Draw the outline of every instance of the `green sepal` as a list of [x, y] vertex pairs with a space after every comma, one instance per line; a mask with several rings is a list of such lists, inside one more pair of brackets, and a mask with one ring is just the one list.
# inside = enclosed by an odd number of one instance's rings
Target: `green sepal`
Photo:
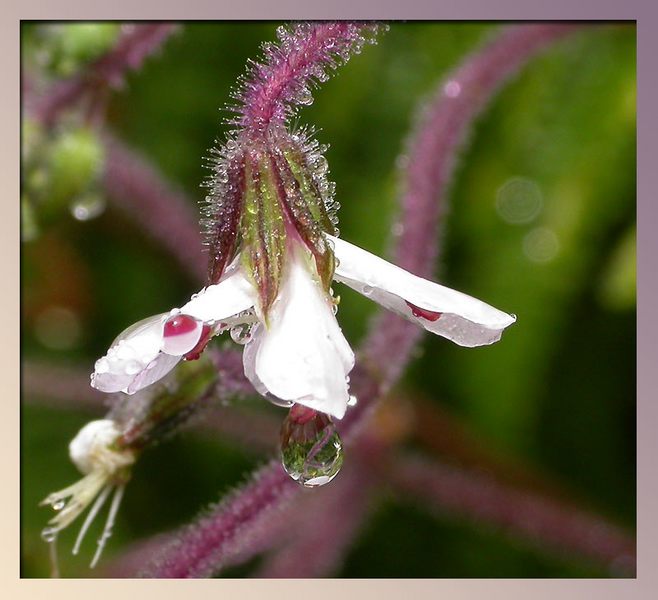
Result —
[[286, 256], [286, 226], [275, 178], [272, 172], [273, 167], [266, 152], [257, 150], [246, 153], [244, 174], [245, 180], [244, 205], [241, 222], [242, 240], [243, 244], [242, 263], [257, 289], [260, 297], [260, 308], [266, 320], [269, 308], [277, 297]]

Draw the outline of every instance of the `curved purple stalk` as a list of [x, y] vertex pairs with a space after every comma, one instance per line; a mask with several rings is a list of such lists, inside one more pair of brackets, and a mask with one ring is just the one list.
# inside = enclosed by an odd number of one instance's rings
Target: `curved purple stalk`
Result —
[[[537, 53], [552, 42], [577, 29], [578, 25], [558, 24], [527, 24], [507, 27], [489, 43], [475, 52], [456, 70], [442, 80], [433, 98], [420, 114], [406, 152], [400, 217], [392, 252], [393, 262], [422, 277], [431, 278], [435, 267], [439, 246], [438, 225], [447, 208], [447, 192], [457, 155], [473, 122], [493, 98], [499, 88]], [[397, 380], [411, 356], [412, 350], [422, 335], [422, 330], [413, 324], [389, 312], [382, 312], [372, 323], [369, 335], [363, 345], [364, 357], [380, 374], [386, 387]]]
[[89, 386], [89, 373], [79, 370], [36, 361], [24, 361], [22, 365], [21, 382], [21, 388], [23, 395], [22, 402], [29, 402], [35, 397], [48, 399], [48, 406], [58, 408], [80, 410], [97, 414], [106, 408], [107, 395]]
[[375, 487], [373, 483], [373, 471], [360, 461], [356, 460], [344, 467], [339, 477], [332, 484], [314, 492], [304, 503], [298, 502], [296, 516], [289, 524], [286, 531], [290, 539], [274, 550], [254, 576], [262, 578], [314, 578], [331, 576], [339, 568], [346, 553], [362, 528], [366, 516], [371, 506]]
[[184, 194], [176, 190], [161, 177], [158, 172], [139, 155], [116, 139], [105, 136], [106, 155], [103, 178], [104, 187], [113, 204], [126, 213], [175, 258], [183, 269], [191, 274], [193, 278], [201, 281], [205, 279], [206, 269], [206, 260], [201, 251], [202, 246], [195, 207]]
[[281, 517], [279, 513], [287, 503], [301, 488], [287, 476], [279, 463], [275, 461], [264, 467], [252, 477], [250, 482], [227, 497], [215, 508], [185, 528], [159, 551], [144, 571], [144, 576], [160, 578], [190, 578], [211, 576], [221, 566], [259, 539], [258, 529], [267, 529], [271, 521]]
[[334, 69], [338, 64], [346, 62], [378, 29], [376, 25], [365, 23], [343, 22], [319, 22], [315, 23], [296, 23], [289, 27], [281, 27], [276, 31], [281, 45], [263, 44], [264, 62], [254, 63], [241, 88], [233, 95], [241, 104], [233, 109], [238, 115], [232, 122], [251, 134], [263, 131], [271, 125], [282, 125], [296, 110], [299, 105], [311, 104], [312, 98], [309, 87], [328, 78], [327, 70]]
[[69, 79], [56, 83], [36, 105], [36, 116], [47, 126], [52, 126], [59, 117], [61, 112], [79, 100], [88, 93], [103, 88], [111, 87], [116, 88], [122, 86], [127, 71], [139, 69], [146, 58], [160, 48], [166, 39], [177, 29], [177, 24], [157, 23], [142, 25], [126, 25], [122, 34], [114, 48], [96, 61], [79, 74]]
[[549, 549], [559, 554], [577, 555], [602, 566], [613, 575], [632, 576], [635, 570], [635, 541], [619, 528], [595, 516], [563, 503], [501, 483], [482, 473], [471, 472], [415, 456], [406, 456], [395, 460], [389, 471], [390, 479], [396, 491], [404, 498], [412, 497], [424, 501], [434, 508], [435, 512], [455, 515], [501, 529], [511, 536], [525, 540], [543, 550]]

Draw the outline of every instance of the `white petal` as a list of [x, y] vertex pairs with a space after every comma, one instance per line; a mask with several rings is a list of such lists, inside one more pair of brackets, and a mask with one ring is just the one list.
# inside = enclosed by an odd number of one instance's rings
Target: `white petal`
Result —
[[261, 325], [256, 328], [244, 354], [245, 373], [255, 387], [260, 391], [264, 388], [271, 394], [282, 400], [296, 402], [339, 418], [343, 418], [349, 399], [347, 376], [354, 365], [354, 355], [343, 335], [333, 313], [331, 302], [326, 293], [311, 274], [312, 267], [297, 256], [291, 262], [278, 298], [270, 309], [268, 326]]
[[205, 322], [218, 322], [238, 314], [253, 307], [256, 299], [254, 286], [247, 279], [239, 268], [229, 271], [219, 283], [206, 287], [197, 294], [186, 304], [181, 309], [181, 313], [187, 314]]
[[160, 380], [174, 368], [182, 358], [181, 356], [167, 354], [161, 351], [153, 361], [152, 361], [141, 371], [135, 376], [125, 390], [126, 394], [132, 394]]
[[150, 317], [133, 325], [123, 332], [115, 341], [106, 355], [95, 362], [95, 370], [91, 380], [92, 387], [104, 392], [111, 392], [126, 391], [130, 385], [141, 372], [158, 357], [162, 344], [162, 333], [167, 314]]
[[[171, 353], [164, 353], [165, 345], [163, 337], [164, 323], [172, 313], [163, 313], [136, 323], [123, 332], [113, 343], [107, 354], [96, 362], [91, 381], [91, 386], [105, 392], [124, 392], [131, 395], [164, 377], [198, 341], [198, 335], [187, 340], [183, 340], [184, 344], [170, 344], [167, 348]], [[209, 286], [197, 294], [180, 309], [180, 313], [186, 314], [206, 323], [220, 322], [254, 306], [254, 289], [238, 268], [232, 268], [218, 284]]]
[[[442, 336], [462, 346], [473, 347], [492, 343], [498, 340], [506, 327], [515, 322], [516, 318], [470, 296], [416, 276], [352, 244], [332, 236], [327, 236], [334, 246], [338, 263], [335, 275], [336, 279], [393, 311], [415, 322], [431, 332]], [[427, 311], [441, 313], [441, 317], [434, 321], [415, 316], [407, 302]]]

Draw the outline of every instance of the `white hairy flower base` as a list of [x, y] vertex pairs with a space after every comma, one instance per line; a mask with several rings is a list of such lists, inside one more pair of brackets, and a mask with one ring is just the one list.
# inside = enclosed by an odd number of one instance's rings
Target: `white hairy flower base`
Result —
[[123, 495], [125, 484], [117, 481], [117, 474], [134, 463], [135, 459], [134, 453], [128, 450], [119, 451], [111, 448], [121, 434], [112, 420], [104, 419], [90, 422], [83, 427], [69, 445], [70, 458], [85, 476], [72, 485], [49, 495], [40, 504], [52, 506], [57, 512], [42, 533], [42, 537], [52, 544], [53, 552], [51, 556], [55, 562], [54, 546], [58, 533], [67, 527], [96, 499], [81, 528], [73, 549], [73, 554], [77, 554], [85, 535], [93, 521], [114, 489], [114, 493], [107, 519], [90, 566], [95, 566], [110, 535]]
[[[182, 307], [136, 324], [117, 338], [106, 355], [96, 362], [91, 385], [102, 391], [133, 393], [160, 379], [173, 368], [198, 340], [191, 332], [176, 345], [165, 333], [165, 325], [173, 315], [182, 315], [199, 323], [199, 328], [189, 327], [192, 332], [207, 324], [215, 334], [235, 324], [257, 322], [246, 345], [243, 357], [245, 374], [258, 392], [278, 403], [298, 403], [341, 419], [350, 401], [348, 376], [354, 365], [354, 355], [336, 320], [334, 302], [320, 284], [313, 259], [304, 246], [297, 242], [285, 268], [278, 297], [270, 308], [266, 320], [260, 310], [257, 291], [241, 268], [239, 255], [218, 283], [204, 288]], [[416, 276], [350, 243], [326, 235], [336, 257], [335, 280], [345, 284], [396, 313], [461, 346], [472, 347], [494, 343], [516, 318], [472, 297]]]

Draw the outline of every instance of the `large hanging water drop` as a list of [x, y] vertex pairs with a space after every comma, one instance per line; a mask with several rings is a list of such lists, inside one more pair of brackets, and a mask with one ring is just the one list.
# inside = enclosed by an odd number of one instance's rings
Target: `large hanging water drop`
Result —
[[343, 461], [343, 446], [334, 424], [329, 416], [296, 403], [291, 409], [282, 426], [281, 433], [281, 455], [283, 467], [290, 477], [305, 487], [312, 488], [327, 484], [337, 475], [341, 468]]

